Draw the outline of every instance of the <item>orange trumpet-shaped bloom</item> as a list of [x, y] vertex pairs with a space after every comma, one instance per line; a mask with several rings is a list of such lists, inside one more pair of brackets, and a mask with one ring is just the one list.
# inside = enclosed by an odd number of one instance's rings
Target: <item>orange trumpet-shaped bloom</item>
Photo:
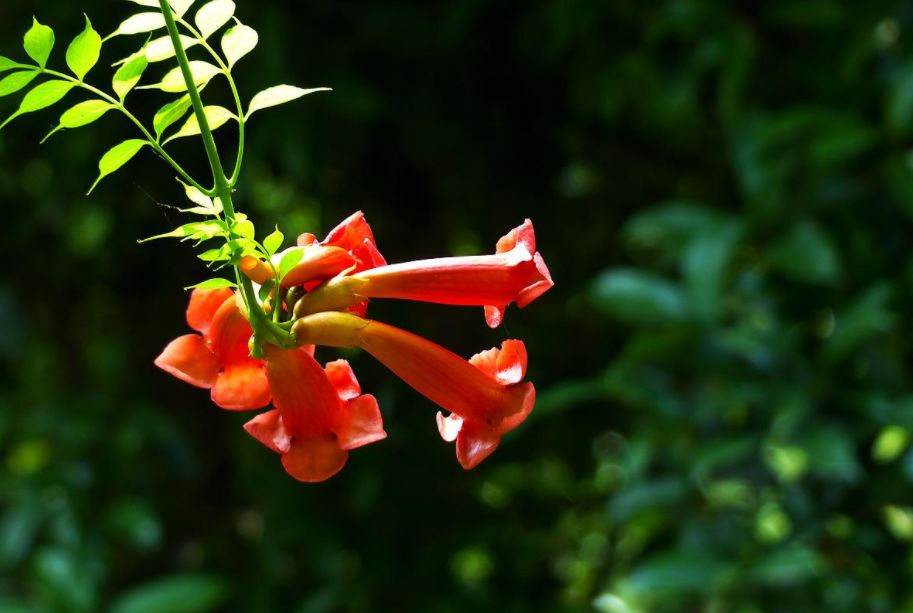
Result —
[[247, 431], [265, 445], [282, 456], [282, 464], [289, 474], [300, 481], [309, 482], [323, 481], [337, 473], [346, 462], [349, 450], [386, 438], [377, 402], [372, 395], [363, 395], [353, 372], [345, 360], [332, 361], [323, 369], [307, 349], [285, 350], [269, 347], [266, 351], [266, 370], [273, 393], [273, 403], [277, 408], [257, 416], [244, 426]]
[[438, 415], [439, 430], [447, 441], [457, 440], [457, 459], [465, 469], [473, 468], [494, 451], [503, 435], [520, 424], [530, 414], [535, 402], [535, 390], [532, 382], [521, 383], [525, 373], [527, 357], [524, 343], [516, 340], [505, 341], [500, 348], [478, 354], [468, 361], [428, 340], [392, 326], [340, 312], [322, 312], [302, 318], [292, 328], [301, 343], [341, 347], [359, 347], [369, 353], [421, 394], [452, 414], [448, 419]]
[[201, 388], [210, 389], [213, 402], [222, 408], [230, 410], [249, 410], [263, 407], [270, 402], [271, 394], [263, 362], [250, 357], [248, 345], [253, 332], [249, 323], [237, 305], [234, 293], [230, 290], [209, 290], [195, 289], [191, 295], [186, 317], [189, 326], [200, 333], [181, 336], [169, 343], [155, 361], [157, 366], [184, 381]]
[[521, 307], [526, 306], [554, 285], [543, 258], [536, 250], [534, 228], [529, 219], [497, 241], [496, 255], [438, 258], [376, 267], [334, 278], [313, 290], [299, 302], [296, 315], [301, 316], [322, 311], [343, 309], [371, 298], [395, 298], [455, 305], [484, 305], [486, 320], [490, 327], [496, 327], [501, 323], [506, 305], [515, 302]]

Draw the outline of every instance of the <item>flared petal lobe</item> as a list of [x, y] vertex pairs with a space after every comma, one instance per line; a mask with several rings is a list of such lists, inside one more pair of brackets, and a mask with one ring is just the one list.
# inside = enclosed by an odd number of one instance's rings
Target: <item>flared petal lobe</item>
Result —
[[269, 347], [266, 354], [267, 374], [277, 409], [255, 417], [244, 426], [246, 430], [272, 450], [282, 454], [282, 463], [288, 473], [299, 481], [312, 482], [324, 481], [338, 472], [346, 462], [348, 450], [385, 438], [379, 410], [373, 396], [363, 395], [347, 362], [338, 359], [323, 369], [306, 349], [285, 350]]
[[208, 290], [196, 288], [192, 291], [186, 313], [187, 322], [190, 327], [198, 332], [206, 334], [216, 312], [223, 303], [234, 295], [231, 289]]
[[154, 361], [155, 365], [183, 381], [195, 386], [207, 389], [212, 386], [219, 372], [219, 365], [217, 359], [207, 345], [205, 339], [197, 334], [189, 334], [177, 338], [170, 342], [159, 356]]

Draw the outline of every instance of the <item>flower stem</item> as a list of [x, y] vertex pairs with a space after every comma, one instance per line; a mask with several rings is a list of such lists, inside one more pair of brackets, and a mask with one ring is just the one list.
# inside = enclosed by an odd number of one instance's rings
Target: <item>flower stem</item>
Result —
[[[167, 29], [176, 53], [176, 58], [185, 82], [194, 112], [197, 119], [208, 161], [212, 172], [216, 194], [222, 203], [226, 221], [232, 230], [230, 238], [234, 238], [235, 211], [232, 199], [232, 188], [226, 175], [207, 119], [200, 94], [194, 79], [186, 52], [182, 43], [176, 21], [167, 0], [159, 0], [160, 9], [164, 17]], [[294, 346], [294, 340], [288, 332], [276, 326], [262, 310], [251, 281], [235, 267], [235, 271], [248, 312], [249, 320], [254, 333], [254, 341], [251, 351], [252, 357], [259, 358], [263, 355], [262, 343], [269, 342], [283, 347]]]
[[192, 35], [214, 60], [227, 80], [236, 108], [239, 127], [238, 133], [239, 137], [237, 154], [234, 169], [231, 176], [228, 180], [230, 186], [234, 188], [239, 178], [245, 147], [245, 119], [244, 110], [236, 84], [231, 74], [231, 70], [204, 37], [188, 22], [182, 18], [177, 18], [175, 22], [182, 26]]

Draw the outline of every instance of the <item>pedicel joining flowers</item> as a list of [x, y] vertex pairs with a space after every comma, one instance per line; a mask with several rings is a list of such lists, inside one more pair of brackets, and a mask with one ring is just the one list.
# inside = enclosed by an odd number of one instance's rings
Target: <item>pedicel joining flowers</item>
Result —
[[[316, 346], [362, 349], [441, 409], [435, 419], [442, 439], [455, 443], [457, 459], [466, 470], [475, 467], [496, 449], [502, 437], [522, 423], [535, 405], [535, 387], [526, 381], [527, 351], [522, 340], [508, 340], [467, 360], [424, 338], [367, 317], [371, 299], [400, 299], [452, 305], [482, 306], [488, 326], [498, 328], [510, 303], [524, 308], [554, 285], [536, 245], [533, 224], [528, 219], [498, 241], [493, 255], [436, 258], [388, 265], [378, 249], [373, 232], [361, 212], [354, 213], [321, 240], [311, 233], [300, 234], [295, 245], [282, 249], [285, 236], [277, 229], [259, 241], [253, 222], [235, 209], [232, 197], [242, 170], [246, 127], [253, 114], [329, 88], [270, 87], [253, 96], [245, 108], [233, 75], [235, 65], [258, 45], [258, 33], [235, 17], [236, 5], [232, 0], [211, 0], [198, 7], [191, 21], [187, 16], [195, 0], [125, 0], [141, 8], [103, 40], [86, 17], [85, 29], [69, 43], [65, 56], [69, 74], [46, 67], [56, 42], [53, 30], [35, 19], [22, 44], [31, 62], [22, 63], [0, 56], [0, 96], [15, 94], [40, 79], [0, 128], [19, 116], [51, 107], [76, 89], [89, 96], [61, 114], [58, 126], [47, 135], [88, 125], [116, 110], [139, 130], [141, 137], [118, 143], [100, 158], [98, 177], [88, 192], [148, 147], [173, 167], [191, 205], [182, 212], [203, 218], [149, 239], [175, 238], [209, 247], [197, 256], [212, 270], [229, 269], [233, 278], [214, 277], [192, 287], [186, 317], [192, 332], [172, 340], [155, 360], [157, 366], [185, 382], [209, 390], [213, 403], [222, 409], [247, 412], [274, 406], [256, 415], [243, 426], [250, 435], [281, 457], [281, 464], [293, 478], [306, 482], [324, 481], [342, 469], [351, 450], [386, 438], [377, 399], [363, 392], [348, 361], [337, 360], [321, 365], [314, 356]], [[116, 63], [110, 94], [84, 80], [99, 61], [103, 45], [114, 37], [145, 35], [143, 47]], [[212, 174], [212, 187], [193, 178], [165, 149], [175, 139], [200, 136]], [[152, 118], [151, 130], [125, 106], [133, 89], [156, 89], [173, 96]], [[233, 122], [237, 125], [237, 149], [232, 173], [226, 173], [212, 132]], [[202, 104], [201, 91], [215, 79], [226, 80], [235, 108]], [[160, 64], [169, 67], [158, 82], [140, 85], [148, 69]], [[219, 51], [210, 39], [221, 30]]]

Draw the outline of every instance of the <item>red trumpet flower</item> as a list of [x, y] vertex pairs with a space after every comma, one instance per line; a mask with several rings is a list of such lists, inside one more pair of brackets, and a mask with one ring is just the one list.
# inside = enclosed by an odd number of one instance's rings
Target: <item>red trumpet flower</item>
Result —
[[457, 458], [465, 469], [472, 469], [495, 450], [502, 435], [519, 425], [530, 413], [535, 402], [535, 390], [532, 383], [521, 383], [525, 373], [527, 356], [524, 344], [517, 340], [504, 341], [501, 348], [479, 353], [468, 361], [426, 339], [380, 322], [363, 319], [348, 313], [322, 312], [298, 320], [292, 328], [300, 342], [337, 347], [358, 347], [368, 352], [420, 393], [452, 414], [447, 419], [438, 413], [438, 428], [446, 441], [457, 440]]
[[248, 345], [252, 334], [251, 326], [237, 305], [234, 293], [229, 289], [215, 290], [196, 289], [192, 292], [186, 316], [189, 326], [201, 333], [184, 335], [173, 340], [155, 360], [156, 365], [178, 378], [197, 387], [210, 389], [213, 402], [221, 408], [231, 410], [246, 410], [257, 409], [269, 404], [271, 396], [263, 361], [250, 358]]
[[437, 428], [445, 441], [455, 442], [458, 461], [466, 469], [474, 468], [497, 448], [503, 435], [520, 425], [532, 411], [536, 396], [533, 384], [524, 381], [528, 357], [522, 340], [508, 340], [467, 360], [428, 340], [380, 322], [361, 318], [369, 298], [395, 298], [447, 304], [484, 306], [486, 320], [492, 328], [500, 324], [507, 304], [527, 305], [554, 285], [546, 265], [536, 248], [533, 224], [528, 220], [498, 241], [495, 255], [441, 258], [387, 265], [377, 248], [370, 228], [360, 211], [348, 218], [319, 242], [311, 233], [298, 236], [298, 244], [267, 262], [252, 256], [243, 258], [238, 268], [252, 280], [262, 285], [276, 278], [276, 269], [291, 249], [301, 251], [297, 264], [285, 275], [270, 301], [278, 305], [297, 299], [293, 314], [284, 309], [271, 312], [244, 288], [258, 332], [253, 345], [262, 350], [263, 361], [249, 357], [253, 331], [232, 290], [193, 291], [186, 320], [199, 334], [188, 334], [172, 341], [155, 361], [158, 366], [189, 383], [211, 389], [214, 402], [225, 409], [254, 409], [273, 402], [275, 408], [249, 420], [244, 429], [267, 447], [280, 454], [286, 471], [299, 481], [320, 482], [337, 473], [347, 460], [349, 450], [386, 438], [376, 399], [363, 393], [346, 360], [333, 361], [322, 367], [313, 356], [315, 345], [361, 349], [372, 355], [409, 385], [448, 413], [437, 412]]
[[244, 426], [247, 431], [270, 449], [282, 455], [282, 464], [289, 474], [300, 481], [309, 482], [323, 481], [338, 472], [346, 462], [349, 450], [386, 438], [377, 402], [372, 395], [362, 395], [359, 384], [346, 360], [336, 360], [322, 369], [307, 349], [283, 350], [268, 346], [266, 350], [267, 373], [273, 392], [273, 403], [277, 408], [257, 416]]
[[394, 298], [455, 305], [484, 305], [487, 324], [493, 328], [501, 323], [506, 305], [515, 302], [523, 308], [554, 285], [544, 259], [536, 250], [534, 229], [530, 219], [521, 224], [498, 241], [495, 255], [439, 258], [376, 267], [334, 278], [311, 292], [300, 301], [296, 311], [297, 316], [331, 310], [342, 310], [370, 298]]

